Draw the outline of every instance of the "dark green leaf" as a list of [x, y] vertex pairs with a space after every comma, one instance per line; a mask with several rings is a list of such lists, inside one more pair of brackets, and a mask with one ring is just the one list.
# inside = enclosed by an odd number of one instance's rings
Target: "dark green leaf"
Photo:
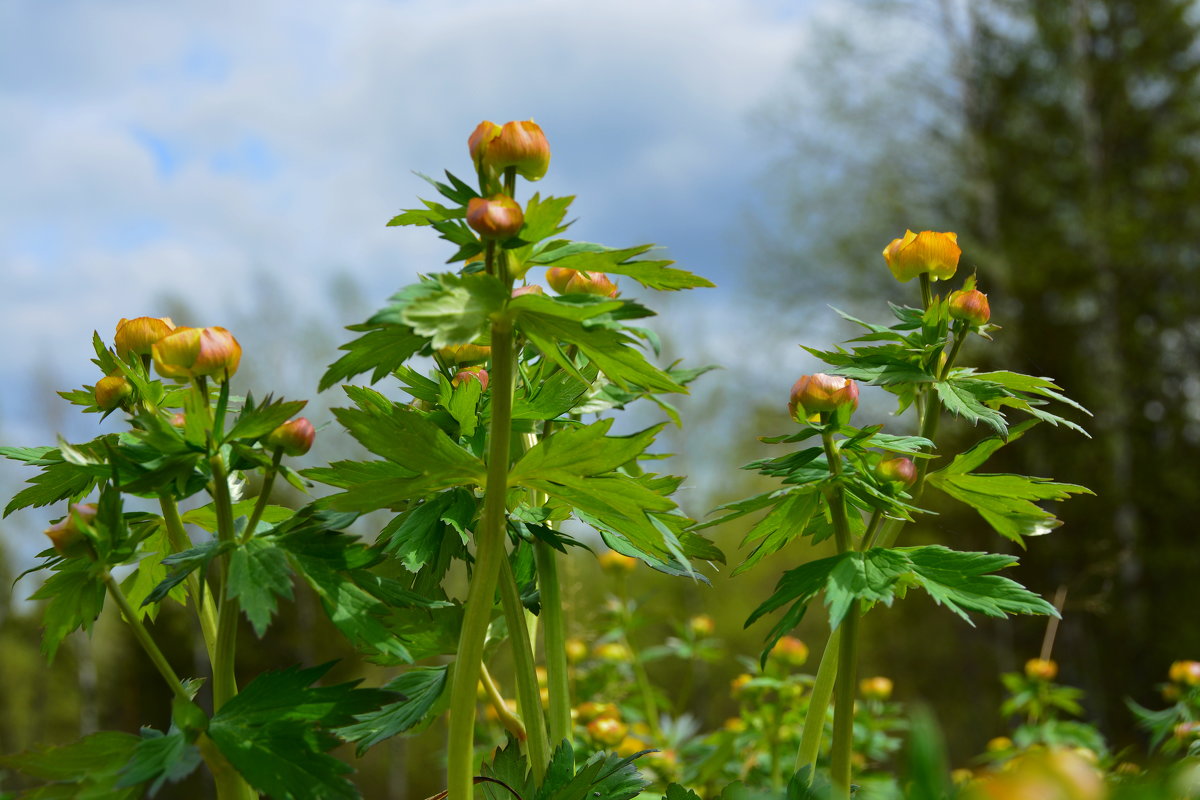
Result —
[[820, 505], [821, 495], [816, 492], [804, 492], [800, 491], [784, 496], [773, 509], [749, 530], [741, 544], [742, 548], [754, 545], [752, 552], [731, 574], [735, 576], [751, 568], [763, 558], [776, 552], [795, 538], [808, 532], [809, 523]]
[[292, 581], [284, 551], [271, 542], [261, 538], [253, 538], [234, 550], [231, 557], [227, 582], [227, 596], [238, 601], [259, 638], [264, 635], [277, 608], [276, 596], [292, 600]]
[[35, 600], [48, 600], [43, 616], [42, 650], [48, 661], [53, 661], [59, 644], [68, 635], [77, 629], [89, 630], [102, 610], [107, 589], [97, 573], [96, 566], [87, 558], [76, 558], [62, 561], [54, 567], [54, 574], [29, 598]]
[[275, 400], [269, 394], [261, 403], [256, 405], [249, 399], [232, 427], [224, 437], [225, 441], [247, 440], [252, 441], [268, 434], [281, 424], [289, 420], [306, 406], [307, 401], [285, 401], [281, 399]]
[[235, 545], [231, 542], [222, 543], [216, 540], [210, 540], [185, 551], [167, 556], [162, 559], [162, 564], [172, 570], [143, 600], [142, 605], [159, 602], [165, 598], [175, 586], [179, 585], [195, 569], [206, 569], [208, 564], [217, 556], [229, 551]]
[[1012, 556], [977, 552], [959, 552], [937, 545], [897, 549], [910, 560], [915, 584], [924, 588], [937, 603], [945, 606], [970, 623], [967, 612], [973, 611], [994, 617], [1004, 617], [1010, 614], [1033, 614], [1059, 616], [1055, 608], [1040, 597], [1010, 579], [989, 574], [1017, 563], [1017, 559]]
[[46, 748], [13, 755], [0, 756], [0, 767], [17, 770], [35, 779], [76, 784], [77, 796], [91, 800], [134, 800], [144, 793], [137, 786], [121, 790], [116, 787], [119, 771], [130, 759], [141, 741], [137, 736], [119, 732], [106, 731], [92, 734], [68, 745]]
[[371, 383], [376, 382], [401, 366], [424, 346], [428, 339], [414, 333], [410, 328], [402, 325], [391, 324], [376, 326], [374, 330], [367, 326], [356, 326], [352, 329], [369, 330], [364, 335], [338, 348], [348, 352], [331, 365], [320, 380], [319, 391], [323, 391], [342, 381], [368, 371], [372, 372]]
[[982, 421], [989, 425], [1002, 435], [1007, 435], [1007, 424], [1003, 416], [985, 403], [1005, 396], [1005, 390], [997, 384], [970, 378], [960, 378], [941, 381], [935, 384], [939, 398], [947, 410], [966, 419], [974, 424]]
[[442, 537], [449, 535], [462, 536], [476, 514], [476, 500], [470, 492], [462, 489], [453, 489], [438, 494], [404, 515], [397, 517], [393, 524], [389, 524], [380, 535], [383, 550], [399, 559], [406, 569], [414, 573], [436, 560]]
[[97, 480], [106, 478], [109, 473], [108, 467], [97, 465], [82, 465], [63, 461], [46, 465], [38, 475], [28, 479], [29, 486], [16, 494], [5, 507], [4, 517], [16, 510], [29, 507], [43, 507], [68, 499], [80, 497], [91, 491]]
[[397, 701], [356, 717], [356, 721], [337, 730], [337, 734], [345, 740], [357, 744], [357, 751], [360, 756], [371, 747], [384, 740], [415, 727], [423, 722], [445, 692], [448, 680], [448, 666], [414, 668], [387, 683], [383, 688], [402, 696]]
[[202, 761], [199, 750], [188, 742], [183, 731], [173, 727], [167, 734], [144, 727], [141, 739], [129, 762], [120, 770], [121, 777], [116, 787], [122, 788], [135, 786], [153, 780], [147, 791], [152, 798], [167, 781], [175, 783], [190, 775]]

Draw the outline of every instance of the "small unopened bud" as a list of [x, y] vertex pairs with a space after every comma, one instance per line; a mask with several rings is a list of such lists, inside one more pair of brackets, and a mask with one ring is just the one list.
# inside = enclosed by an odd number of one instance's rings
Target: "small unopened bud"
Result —
[[473, 344], [460, 344], [437, 349], [437, 354], [444, 363], [452, 365], [459, 364], [465, 364], [483, 361], [490, 357], [490, 347]]
[[788, 406], [791, 416], [795, 419], [799, 417], [802, 410], [805, 417], [821, 413], [832, 412], [847, 406], [852, 411], [857, 409], [859, 392], [857, 384], [848, 378], [820, 373], [803, 376], [793, 385]]
[[961, 249], [957, 244], [957, 234], [925, 231], [918, 234], [908, 230], [903, 237], [893, 240], [883, 251], [883, 255], [895, 278], [901, 282], [906, 282], [926, 272], [932, 281], [950, 279], [955, 274], [961, 254]]
[[99, 408], [105, 411], [111, 411], [124, 404], [133, 394], [133, 388], [126, 378], [118, 374], [101, 378], [94, 387], [94, 393], [96, 404]]
[[732, 717], [731, 718], [727, 718], [722, 727], [727, 731], [735, 733], [740, 733], [747, 730], [747, 724], [741, 717]]
[[452, 386], [456, 388], [461, 385], [464, 381], [471, 380], [477, 381], [481, 387], [481, 391], [486, 391], [489, 379], [488, 372], [481, 366], [465, 367], [458, 371], [451, 381]]
[[741, 673], [731, 680], [730, 685], [730, 689], [731, 695], [735, 698], [742, 696], [747, 690], [750, 683], [754, 677], [748, 673]]
[[715, 630], [715, 623], [711, 616], [705, 615], [698, 615], [690, 618], [687, 623], [688, 629], [693, 635], [703, 637], [712, 635]]
[[610, 550], [598, 555], [598, 561], [603, 569], [615, 572], [626, 572], [631, 571], [638, 565], [638, 559], [633, 558], [614, 551]]
[[1058, 665], [1053, 660], [1037, 658], [1028, 660], [1025, 665], [1025, 673], [1027, 677], [1034, 680], [1047, 681], [1053, 681], [1058, 673]]
[[567, 659], [572, 664], [580, 662], [587, 657], [588, 651], [587, 645], [583, 640], [576, 638], [567, 639], [564, 646]]
[[85, 539], [81, 526], [90, 525], [94, 520], [97, 514], [97, 505], [90, 504], [73, 504], [69, 506], [68, 513], [62, 520], [43, 531], [50, 539], [56, 551], [65, 556], [79, 555], [85, 551]]
[[867, 678], [860, 681], [859, 687], [861, 695], [866, 699], [881, 700], [886, 700], [890, 698], [894, 687], [892, 680], [883, 676], [878, 676]]
[[537, 284], [531, 284], [514, 288], [512, 292], [512, 297], [516, 298], [527, 294], [545, 295], [544, 288]]
[[547, 171], [550, 159], [550, 150], [547, 139], [539, 126], [531, 120], [521, 121], [510, 121], [501, 127], [487, 120], [479, 124], [467, 141], [472, 158], [480, 169], [497, 174], [510, 167], [527, 180], [534, 181], [541, 179]]
[[277, 426], [266, 438], [266, 443], [273, 448], [281, 448], [286, 455], [294, 457], [304, 455], [310, 450], [315, 438], [315, 428], [305, 417], [300, 417]]
[[949, 297], [949, 313], [952, 318], [965, 321], [976, 327], [986, 324], [990, 319], [990, 307], [986, 294], [974, 289], [964, 291], [955, 291]]
[[790, 667], [796, 668], [801, 666], [807, 661], [809, 654], [809, 649], [803, 641], [795, 637], [789, 636], [783, 636], [774, 646], [771, 651], [771, 655], [778, 658], [781, 662]]
[[177, 412], [172, 414], [169, 420], [169, 424], [174, 427], [183, 428], [186, 423], [186, 416], [182, 413]]
[[621, 663], [631, 661], [631, 654], [627, 646], [620, 642], [603, 642], [596, 645], [593, 650], [595, 657], [602, 661], [613, 663]]
[[584, 273], [570, 268], [562, 267], [556, 267], [547, 269], [546, 278], [551, 287], [559, 294], [592, 294], [609, 297], [615, 297], [618, 292], [617, 284], [604, 273], [596, 272]]
[[501, 126], [485, 120], [476, 127], [468, 139], [468, 146], [472, 160], [478, 164], [482, 161], [490, 143], [499, 136], [502, 130]]
[[242, 352], [240, 345], [230, 332], [222, 327], [199, 328], [177, 328], [154, 344], [151, 349], [156, 369], [164, 377], [186, 380], [211, 375], [218, 380], [236, 373]]
[[589, 735], [595, 743], [603, 747], [615, 747], [624, 740], [628, 732], [628, 726], [619, 720], [611, 717], [599, 717], [588, 723], [587, 730]]
[[1183, 660], [1172, 663], [1169, 672], [1169, 676], [1170, 680], [1176, 683], [1191, 686], [1196, 686], [1200, 685], [1200, 661]]
[[1182, 742], [1193, 738], [1200, 737], [1200, 722], [1190, 721], [1181, 722], [1174, 726], [1173, 735]]
[[1009, 750], [1013, 748], [1013, 741], [1007, 737], [1000, 736], [992, 738], [987, 742], [985, 747], [988, 752], [1001, 752]]
[[469, 200], [466, 219], [469, 226], [485, 239], [504, 240], [516, 235], [520, 230], [524, 221], [523, 212], [519, 204], [510, 197], [502, 194], [496, 194], [489, 198], [473, 198]]
[[620, 711], [614, 704], [592, 701], [586, 701], [578, 706], [574, 711], [575, 718], [582, 723], [586, 724], [595, 719], [604, 718], [620, 719]]
[[117, 324], [114, 340], [117, 356], [123, 359], [130, 353], [141, 355], [151, 354], [152, 345], [176, 328], [170, 318], [139, 317], [132, 319], [122, 318]]
[[902, 483], [906, 486], [910, 486], [917, 480], [917, 467], [911, 459], [904, 457], [898, 457], [881, 461], [876, 468], [876, 474], [883, 481]]

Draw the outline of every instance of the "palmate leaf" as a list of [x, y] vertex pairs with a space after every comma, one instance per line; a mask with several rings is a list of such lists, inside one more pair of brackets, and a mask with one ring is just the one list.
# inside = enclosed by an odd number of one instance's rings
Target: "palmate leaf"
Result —
[[629, 276], [647, 288], [659, 290], [677, 290], [715, 286], [705, 278], [669, 266], [675, 262], [668, 260], [632, 260], [653, 248], [652, 244], [620, 249], [584, 242], [553, 241], [541, 248], [528, 260], [534, 264]]
[[128, 763], [121, 770], [117, 788], [134, 787], [146, 782], [153, 781], [146, 791], [153, 798], [165, 782], [177, 782], [187, 777], [200, 765], [202, 758], [198, 748], [188, 742], [185, 732], [173, 727], [167, 734], [150, 728], [142, 728], [141, 739]]
[[1060, 501], [1068, 499], [1072, 494], [1094, 494], [1084, 486], [1055, 482], [1049, 479], [1009, 474], [956, 474], [939, 472], [929, 476], [928, 483], [954, 498], [974, 508], [998, 533], [1022, 545], [1025, 537], [1047, 534], [1062, 524], [1054, 514], [1036, 505], [1036, 501]]
[[91, 465], [79, 464], [61, 461], [45, 465], [40, 473], [26, 480], [29, 486], [19, 492], [9, 501], [4, 511], [5, 518], [14, 511], [29, 507], [44, 507], [62, 501], [83, 496], [95, 486], [96, 482], [109, 477], [109, 468], [102, 465]]
[[1006, 435], [1008, 430], [1007, 422], [1002, 414], [987, 404], [1006, 396], [1006, 390], [998, 384], [973, 378], [962, 378], [952, 377], [946, 380], [938, 381], [935, 386], [940, 400], [946, 409], [974, 424], [982, 422], [990, 426], [1002, 435]]
[[0, 767], [16, 770], [35, 779], [51, 782], [52, 786], [36, 791], [29, 796], [41, 798], [79, 798], [83, 800], [135, 800], [145, 793], [140, 787], [118, 788], [119, 772], [133, 755], [141, 740], [138, 736], [120, 732], [105, 731], [92, 734], [68, 745], [46, 748], [13, 755], [0, 756]]
[[89, 630], [101, 612], [105, 600], [106, 588], [98, 572], [97, 565], [84, 557], [59, 561], [53, 568], [54, 572], [38, 590], [31, 596], [31, 600], [48, 600], [43, 615], [42, 651], [49, 662], [53, 662], [59, 645], [65, 637], [77, 629]]
[[412, 510], [398, 516], [381, 531], [378, 541], [384, 552], [398, 559], [409, 572], [416, 573], [437, 560], [442, 538], [446, 536], [460, 537], [466, 544], [466, 532], [476, 513], [477, 503], [472, 493], [462, 489], [452, 489], [437, 494]]
[[289, 420], [305, 407], [308, 401], [286, 401], [281, 398], [275, 399], [269, 394], [261, 403], [255, 403], [252, 396], [248, 396], [246, 402], [233, 425], [225, 435], [224, 441], [236, 441], [241, 440], [252, 441], [268, 434], [281, 424]]
[[644, 452], [664, 426], [660, 424], [628, 436], [609, 437], [605, 435], [612, 427], [613, 419], [609, 418], [584, 427], [563, 429], [541, 440], [523, 455], [509, 472], [509, 485], [515, 486], [531, 479], [558, 481], [575, 477], [598, 475], [611, 472], [633, 461]]
[[897, 549], [909, 559], [914, 584], [924, 589], [939, 605], [943, 605], [973, 625], [967, 612], [974, 611], [988, 616], [1002, 618], [1010, 614], [1038, 614], [1058, 617], [1059, 613], [1051, 604], [1010, 579], [990, 574], [1016, 564], [1018, 560], [1012, 556], [977, 552], [959, 552], [937, 545]]
[[742, 548], [754, 545], [750, 555], [733, 571], [732, 576], [738, 575], [754, 566], [765, 557], [778, 551], [791, 541], [810, 532], [809, 525], [821, 504], [821, 494], [814, 491], [797, 491], [783, 496], [770, 512], [750, 529], [741, 543]]
[[936, 378], [920, 365], [924, 354], [900, 344], [856, 348], [851, 352], [840, 347], [828, 351], [802, 346], [809, 353], [834, 367], [832, 373], [874, 385], [885, 386], [908, 383], [931, 383]]
[[[410, 327], [416, 334], [430, 338], [434, 349], [472, 342], [488, 329], [491, 316], [502, 307], [507, 295], [504, 287], [496, 277], [485, 273], [462, 275], [447, 273], [423, 280], [407, 296], [405, 303], [398, 313], [398, 321]], [[380, 321], [379, 315], [371, 321]]]
[[347, 354], [331, 364], [320, 380], [319, 391], [323, 391], [342, 381], [367, 372], [371, 372], [370, 383], [375, 383], [401, 366], [427, 343], [427, 338], [416, 334], [408, 326], [396, 324], [351, 325], [349, 331], [367, 331], [360, 337], [340, 346]]
[[357, 744], [356, 751], [360, 756], [371, 747], [391, 737], [416, 727], [426, 720], [444, 694], [448, 683], [449, 666], [414, 668], [388, 682], [383, 688], [399, 695], [400, 699], [364, 714], [357, 715], [353, 723], [338, 728], [336, 732], [343, 740]]
[[286, 558], [286, 553], [273, 542], [263, 538], [253, 538], [233, 551], [230, 562], [226, 593], [228, 598], [237, 600], [259, 639], [264, 635], [277, 608], [277, 597], [292, 600], [292, 576]]

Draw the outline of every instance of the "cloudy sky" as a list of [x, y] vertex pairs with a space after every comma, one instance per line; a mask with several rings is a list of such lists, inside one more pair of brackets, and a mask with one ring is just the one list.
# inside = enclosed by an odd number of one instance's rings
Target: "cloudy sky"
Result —
[[[198, 325], [227, 324], [249, 301], [249, 287], [264, 273], [285, 287], [278, 301], [303, 314], [326, 306], [333, 276], [349, 274], [373, 306], [421, 271], [434, 271], [449, 253], [428, 231], [387, 229], [386, 219], [430, 190], [412, 171], [469, 173], [465, 139], [479, 120], [537, 119], [550, 139], [554, 157], [542, 193], [577, 195], [575, 237], [615, 245], [657, 241], [684, 267], [708, 276], [721, 286], [700, 299], [707, 323], [692, 325], [692, 337], [710, 336], [736, 356], [758, 322], [742, 323], [735, 336], [711, 334], [734, 318], [746, 243], [739, 224], [752, 209], [771, 155], [751, 120], [797, 80], [794, 65], [819, 28], [845, 11], [837, 0], [616, 0], [584, 4], [558, 0], [265, 2], [160, 3], [149, 0], [8, 0], [0, 5], [0, 336], [0, 428], [5, 443], [28, 445], [50, 442], [40, 410], [51, 402], [36, 380], [54, 374], [62, 388], [95, 382], [89, 343], [93, 329], [108, 337], [120, 316], [159, 315], [164, 296], [184, 296], [200, 317], [176, 322]], [[330, 330], [358, 320], [329, 318]], [[249, 360], [257, 343], [241, 337]]]

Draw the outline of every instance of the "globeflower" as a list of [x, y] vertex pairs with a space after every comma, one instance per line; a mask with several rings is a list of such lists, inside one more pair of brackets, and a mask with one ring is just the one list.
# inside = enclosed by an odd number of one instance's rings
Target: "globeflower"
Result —
[[128, 354], [147, 355], [151, 353], [151, 349], [154, 344], [176, 328], [170, 318], [139, 317], [132, 319], [122, 318], [117, 325], [114, 338], [115, 349], [119, 358], [124, 359]]
[[851, 411], [857, 409], [859, 392], [857, 384], [848, 378], [820, 373], [803, 376], [793, 385], [788, 406], [790, 415], [795, 419], [800, 416], [799, 412], [803, 411], [805, 417], [821, 413], [832, 412], [844, 407], [849, 407]]
[[534, 181], [541, 179], [547, 172], [550, 159], [550, 151], [547, 139], [539, 126], [532, 120], [520, 121], [511, 121], [502, 126], [486, 121], [480, 122], [467, 141], [472, 158], [479, 168], [495, 173], [499, 173], [510, 167], [527, 180]]
[[62, 520], [43, 531], [50, 539], [56, 551], [65, 556], [78, 555], [84, 550], [85, 540], [81, 525], [86, 526], [91, 524], [97, 515], [98, 509], [96, 504], [73, 504], [69, 506], [68, 513]]
[[154, 343], [151, 350], [156, 369], [164, 377], [186, 380], [213, 375], [217, 380], [232, 375], [237, 371], [242, 351], [240, 345], [230, 332], [222, 327], [195, 328], [181, 327]]
[[460, 369], [451, 381], [451, 385], [456, 388], [464, 383], [464, 381], [475, 380], [480, 384], [481, 392], [487, 389], [489, 378], [487, 371], [482, 366], [473, 366]]
[[965, 291], [958, 291], [951, 293], [948, 300], [949, 306], [949, 313], [952, 318], [965, 321], [976, 327], [986, 324], [990, 319], [990, 308], [987, 295], [977, 290], [972, 289]]
[[444, 363], [451, 364], [464, 364], [483, 361], [490, 357], [490, 346], [469, 344], [452, 345], [438, 349], [437, 354]]
[[955, 274], [961, 254], [961, 249], [957, 243], [957, 233], [925, 231], [918, 234], [908, 229], [903, 238], [894, 239], [883, 251], [883, 255], [896, 280], [906, 282], [926, 272], [932, 281], [950, 279]]
[[906, 486], [911, 486], [917, 479], [917, 468], [911, 459], [903, 457], [882, 460], [877, 466], [876, 473], [881, 480], [902, 483]]
[[124, 404], [133, 395], [133, 387], [125, 377], [118, 375], [111, 375], [99, 380], [94, 387], [94, 395], [97, 407], [105, 411], [111, 411]]
[[1025, 672], [1028, 678], [1035, 680], [1048, 681], [1054, 680], [1058, 673], [1058, 665], [1054, 660], [1036, 658], [1028, 660], [1025, 665]]
[[591, 271], [586, 273], [566, 267], [554, 267], [547, 270], [546, 277], [547, 281], [554, 290], [560, 294], [592, 294], [608, 297], [615, 297], [619, 291], [616, 282], [611, 279], [604, 273]]
[[300, 417], [277, 426], [266, 438], [266, 443], [273, 448], [281, 448], [286, 455], [293, 457], [304, 455], [310, 450], [315, 438], [315, 429], [311, 422], [304, 417]]
[[477, 197], [469, 200], [466, 218], [468, 225], [484, 239], [503, 240], [511, 238], [519, 232], [524, 222], [523, 211], [516, 201], [504, 194], [496, 194], [488, 198]]

